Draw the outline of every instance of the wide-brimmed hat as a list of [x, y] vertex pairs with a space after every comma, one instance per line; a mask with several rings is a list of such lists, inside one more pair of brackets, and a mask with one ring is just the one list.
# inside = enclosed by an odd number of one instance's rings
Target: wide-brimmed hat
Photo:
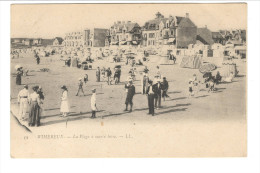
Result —
[[64, 84], [61, 88], [62, 89], [67, 90], [67, 88]]
[[28, 89], [28, 85], [23, 85], [25, 86], [23, 87]]

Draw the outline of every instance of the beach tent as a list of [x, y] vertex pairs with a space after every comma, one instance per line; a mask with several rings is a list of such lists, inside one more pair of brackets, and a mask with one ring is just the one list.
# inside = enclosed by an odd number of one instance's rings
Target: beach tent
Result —
[[193, 56], [184, 56], [180, 65], [180, 67], [185, 68], [199, 69], [201, 65], [202, 64], [201, 59], [199, 56], [195, 55]]
[[233, 62], [225, 61], [227, 62], [223, 62], [222, 67], [223, 71], [222, 69], [222, 75], [223, 77], [227, 77], [230, 76], [231, 72], [235, 75], [233, 76], [237, 76], [238, 74], [238, 72], [236, 64]]

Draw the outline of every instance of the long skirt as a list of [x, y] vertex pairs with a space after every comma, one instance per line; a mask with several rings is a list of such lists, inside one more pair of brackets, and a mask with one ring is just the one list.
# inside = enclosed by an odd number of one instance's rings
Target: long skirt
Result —
[[61, 102], [60, 112], [63, 113], [67, 113], [71, 110], [68, 109], [70, 108], [68, 100], [65, 100]]
[[36, 101], [32, 101], [34, 102], [31, 102], [29, 114], [29, 125], [40, 125], [40, 108], [37, 102]]
[[21, 85], [21, 75], [17, 75], [16, 78], [16, 83], [17, 85]]

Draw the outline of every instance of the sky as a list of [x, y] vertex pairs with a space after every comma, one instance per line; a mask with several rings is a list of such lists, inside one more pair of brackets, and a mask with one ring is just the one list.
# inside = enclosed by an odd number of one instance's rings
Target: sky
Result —
[[247, 29], [247, 4], [32, 4], [29, 5], [11, 5], [11, 37], [49, 38], [53, 38], [59, 36], [64, 37], [66, 32], [80, 31], [87, 28], [109, 28], [115, 21], [129, 21], [136, 22], [142, 27], [147, 20], [154, 19], [157, 12], [162, 13], [165, 17], [169, 17], [169, 15], [185, 17], [186, 12], [197, 27], [206, 27], [212, 31], [216, 31], [220, 29]]

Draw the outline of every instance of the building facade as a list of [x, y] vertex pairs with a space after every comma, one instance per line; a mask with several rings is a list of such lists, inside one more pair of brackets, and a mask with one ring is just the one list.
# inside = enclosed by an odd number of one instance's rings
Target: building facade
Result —
[[66, 33], [65, 35], [64, 42], [64, 46], [67, 47], [80, 47], [84, 46], [85, 42], [84, 33], [84, 31], [76, 31], [78, 32], [74, 32]]
[[142, 32], [142, 45], [146, 47], [155, 46], [170, 45], [174, 45], [178, 48], [184, 48], [188, 47], [189, 44], [196, 44], [197, 29], [196, 25], [189, 19], [189, 15], [187, 12], [186, 17], [173, 16], [169, 16], [169, 18], [165, 18], [162, 14], [158, 12], [155, 19], [147, 21], [143, 27]]
[[105, 42], [108, 29], [96, 28], [92, 29], [86, 29], [82, 31], [67, 33], [64, 40], [64, 46], [67, 47], [103, 47], [105, 46]]
[[142, 36], [141, 32], [141, 28], [139, 24], [129, 21], [117, 21], [119, 22], [115, 22], [114, 25], [112, 25], [107, 33], [106, 43], [107, 47], [109, 45], [137, 45], [141, 43]]

